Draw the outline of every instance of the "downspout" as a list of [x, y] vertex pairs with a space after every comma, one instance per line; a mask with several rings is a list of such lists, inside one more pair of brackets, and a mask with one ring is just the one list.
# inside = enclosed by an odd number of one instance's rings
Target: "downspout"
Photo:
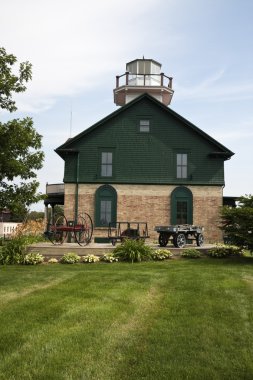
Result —
[[76, 174], [76, 181], [75, 198], [75, 222], [77, 222], [78, 214], [78, 206], [79, 190], [79, 152], [77, 153], [77, 157]]

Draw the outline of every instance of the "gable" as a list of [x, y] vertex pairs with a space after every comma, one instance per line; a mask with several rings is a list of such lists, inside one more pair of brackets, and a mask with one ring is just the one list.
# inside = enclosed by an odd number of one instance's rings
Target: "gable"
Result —
[[[108, 116], [59, 147], [55, 150], [65, 161], [65, 182], [75, 182], [75, 174], [78, 160], [80, 182], [102, 182], [99, 173], [100, 157], [101, 151], [105, 149], [113, 151], [114, 161], [114, 176], [107, 181], [111, 183], [187, 183], [203, 183], [222, 184], [224, 180], [223, 164], [225, 159], [231, 158], [233, 153], [194, 125], [147, 94], [144, 94]], [[175, 159], [177, 152], [186, 152], [189, 156], [189, 178], [183, 181], [176, 178], [175, 173]], [[140, 133], [139, 128], [140, 120], [150, 120], [150, 133]], [[103, 178], [103, 183], [107, 180]]]

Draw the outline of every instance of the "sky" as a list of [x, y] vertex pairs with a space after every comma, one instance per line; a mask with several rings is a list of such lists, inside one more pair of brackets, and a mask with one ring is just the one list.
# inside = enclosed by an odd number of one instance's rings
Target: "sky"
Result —
[[[116, 76], [125, 73], [127, 62], [143, 57], [156, 60], [162, 64], [162, 72], [173, 77], [174, 94], [170, 108], [210, 135], [236, 154], [225, 164], [225, 182], [224, 195], [239, 196], [253, 193], [253, 28], [253, 0], [94, 0], [89, 2], [82, 0], [0, 0], [1, 17], [0, 28], [0, 46], [5, 48], [8, 54], [14, 54], [19, 62], [28, 61], [33, 64], [33, 80], [27, 84], [27, 91], [14, 97], [17, 101], [18, 111], [14, 113], [0, 110], [0, 122], [15, 118], [32, 117], [37, 131], [41, 134], [45, 159], [43, 169], [38, 171], [39, 191], [45, 193], [46, 183], [63, 183], [64, 161], [53, 151], [69, 138], [81, 132], [118, 108], [113, 101], [113, 90]], [[44, 207], [43, 202], [32, 206], [31, 210], [43, 211]]]

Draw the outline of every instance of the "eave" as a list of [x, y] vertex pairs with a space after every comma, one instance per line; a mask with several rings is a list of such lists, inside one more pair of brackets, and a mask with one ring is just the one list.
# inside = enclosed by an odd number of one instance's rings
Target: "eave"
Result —
[[232, 152], [231, 151], [227, 151], [221, 152], [222, 151], [216, 152], [214, 151], [209, 154], [209, 157], [216, 158], [221, 158], [225, 160], [226, 160], [230, 159], [232, 155], [231, 154]]
[[79, 150], [75, 149], [69, 149], [58, 147], [60, 148], [55, 149], [55, 151], [60, 157], [64, 159], [66, 156], [71, 155], [75, 155], [79, 153]]

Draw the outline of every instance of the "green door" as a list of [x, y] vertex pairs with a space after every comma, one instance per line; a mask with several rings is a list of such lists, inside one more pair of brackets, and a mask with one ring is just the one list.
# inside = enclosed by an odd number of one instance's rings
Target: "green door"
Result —
[[116, 223], [117, 213], [117, 195], [116, 191], [112, 186], [108, 185], [103, 185], [97, 189], [95, 196], [95, 227], [108, 227], [109, 223]]
[[171, 224], [192, 224], [193, 222], [193, 205], [192, 194], [191, 192], [188, 188], [181, 186], [173, 190], [172, 194], [171, 195]]

